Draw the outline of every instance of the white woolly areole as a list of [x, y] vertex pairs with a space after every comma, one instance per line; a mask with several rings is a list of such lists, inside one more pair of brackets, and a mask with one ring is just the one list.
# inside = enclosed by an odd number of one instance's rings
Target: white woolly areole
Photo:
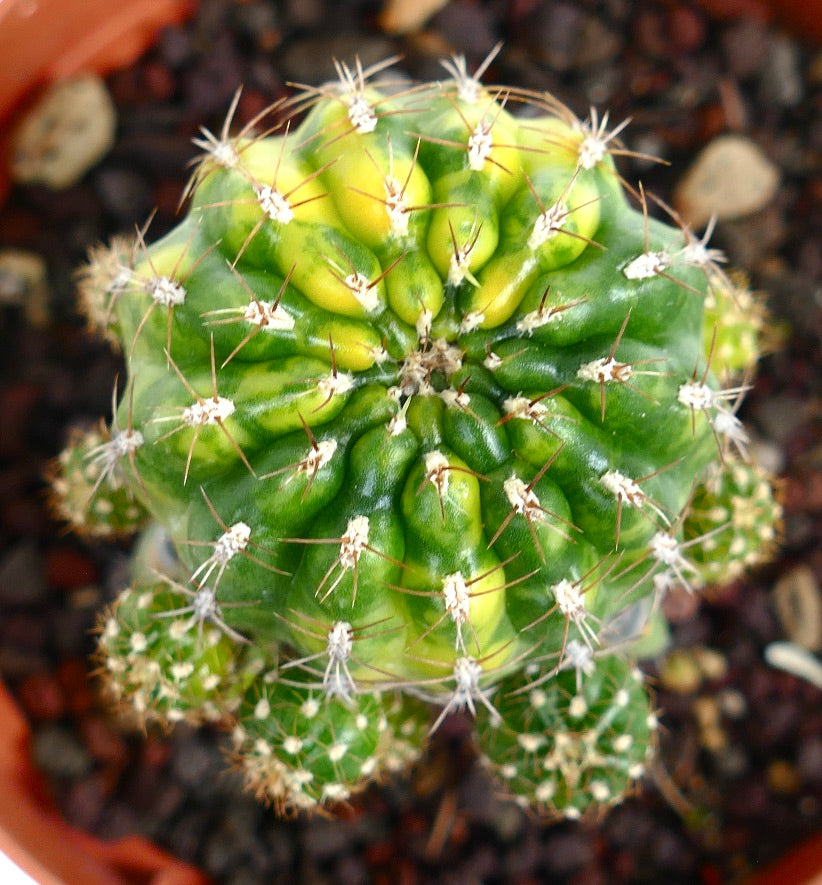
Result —
[[536, 753], [544, 744], [546, 739], [543, 734], [535, 733], [521, 733], [517, 735], [517, 741], [521, 748], [527, 753]]
[[364, 275], [358, 272], [354, 272], [345, 277], [344, 284], [352, 293], [356, 299], [368, 313], [372, 312], [379, 307], [379, 294], [376, 287], [372, 285], [369, 279]]
[[308, 719], [314, 718], [320, 712], [320, 703], [315, 697], [309, 697], [301, 704], [300, 709], [301, 715]]
[[317, 385], [319, 391], [328, 398], [332, 396], [349, 392], [354, 387], [354, 381], [353, 376], [345, 373], [333, 372], [319, 381]]
[[293, 329], [295, 325], [295, 320], [283, 307], [273, 302], [253, 300], [246, 306], [242, 319], [261, 328], [263, 331], [270, 332], [283, 330], [288, 331]]
[[294, 213], [286, 197], [272, 186], [264, 185], [265, 186], [255, 187], [255, 192], [258, 203], [263, 212], [272, 220], [285, 224], [289, 223], [294, 217]]
[[256, 719], [263, 720], [268, 718], [271, 712], [271, 706], [269, 700], [264, 697], [259, 700], [255, 706], [253, 715]]
[[449, 377], [461, 368], [463, 352], [458, 346], [452, 345], [443, 339], [428, 340], [425, 349], [410, 352], [401, 363], [399, 371], [399, 389], [402, 396], [410, 397], [416, 394], [430, 395], [435, 392], [429, 382], [431, 374], [438, 371]]
[[442, 592], [445, 603], [446, 610], [458, 627], [467, 622], [469, 617], [470, 595], [468, 587], [460, 571], [446, 576], [443, 580]]
[[666, 570], [653, 575], [652, 581], [655, 593], [662, 597], [679, 584], [675, 572]]
[[629, 123], [628, 118], [618, 125], [609, 133], [608, 128], [609, 114], [606, 112], [600, 121], [596, 108], [592, 107], [589, 120], [576, 126], [584, 136], [578, 147], [578, 164], [582, 169], [589, 170], [598, 165], [605, 157], [609, 151], [608, 145]]
[[178, 682], [185, 679], [188, 679], [194, 671], [194, 664], [189, 661], [184, 661], [182, 662], [178, 662], [172, 665], [170, 671], [173, 680]]
[[592, 169], [600, 163], [607, 154], [608, 150], [606, 141], [602, 138], [592, 133], [582, 140], [578, 148], [578, 160], [579, 164], [584, 170], [588, 170]]
[[328, 783], [323, 785], [322, 792], [322, 800], [336, 802], [343, 801], [350, 796], [350, 790], [344, 784], [338, 783]]
[[452, 408], [456, 407], [465, 410], [470, 403], [470, 397], [467, 393], [451, 389], [444, 389], [440, 394], [440, 398], [445, 402], [447, 406]]
[[566, 204], [558, 201], [539, 215], [535, 222], [530, 236], [528, 240], [528, 247], [533, 250], [537, 249], [561, 230], [570, 213]]
[[592, 381], [602, 383], [606, 383], [611, 381], [624, 382], [630, 379], [632, 375], [632, 366], [628, 364], [619, 362], [610, 357], [597, 359], [581, 365], [577, 372], [577, 378], [584, 381]]
[[290, 735], [283, 739], [282, 747], [284, 751], [291, 755], [295, 755], [301, 751], [303, 747], [303, 742], [300, 738]]
[[516, 324], [517, 331], [523, 334], [532, 335], [535, 330], [553, 322], [559, 321], [562, 315], [562, 311], [552, 308], [547, 310], [541, 308], [530, 312], [521, 317]]
[[485, 313], [478, 311], [473, 311], [464, 315], [461, 321], [459, 329], [461, 333], [468, 333], [479, 327], [485, 319]]
[[389, 435], [393, 437], [399, 435], [407, 429], [407, 423], [406, 416], [404, 411], [400, 411], [396, 415], [392, 417], [388, 423], [388, 429]]
[[343, 742], [339, 742], [328, 748], [328, 757], [333, 762], [338, 762], [345, 756], [349, 748], [348, 744]]
[[657, 532], [651, 539], [649, 544], [652, 555], [658, 561], [667, 566], [678, 569], [689, 566], [689, 564], [682, 555], [680, 543], [670, 534], [663, 532]]
[[202, 426], [218, 424], [232, 415], [236, 409], [232, 400], [218, 396], [196, 402], [182, 410], [182, 422], [188, 426]]
[[714, 417], [713, 427], [717, 434], [724, 437], [730, 442], [736, 445], [744, 455], [746, 446], [750, 443], [750, 439], [741, 421], [731, 412], [725, 409], [718, 409]]
[[356, 686], [347, 666], [353, 647], [354, 634], [352, 625], [345, 621], [336, 621], [328, 633], [326, 650], [328, 658], [328, 662], [323, 677], [323, 686], [328, 696], [338, 696], [349, 701], [356, 690]]
[[484, 121], [480, 121], [467, 141], [468, 161], [469, 167], [474, 171], [482, 171], [486, 161], [490, 154], [493, 147], [493, 141], [490, 132], [490, 128]]
[[626, 733], [616, 737], [613, 742], [613, 746], [616, 751], [620, 753], [627, 753], [633, 745], [634, 739], [632, 735]]
[[469, 243], [461, 247], [456, 247], [453, 252], [450, 259], [447, 281], [450, 286], [458, 286], [466, 279], [475, 284], [475, 279], [470, 270], [470, 256], [473, 249], [473, 244]]
[[191, 610], [196, 620], [202, 622], [213, 618], [219, 615], [219, 610], [214, 589], [206, 585], [202, 585], [196, 592], [192, 598], [191, 606]]
[[186, 289], [179, 283], [166, 276], [161, 276], [148, 281], [146, 288], [152, 299], [158, 304], [162, 306], [171, 307], [182, 305], [185, 301], [186, 297]]
[[[100, 481], [107, 481], [112, 488], [119, 487], [121, 483], [118, 474], [118, 466], [120, 459], [132, 455], [138, 448], [144, 444], [144, 436], [138, 431], [128, 429], [114, 434], [111, 439], [95, 447], [85, 457], [99, 472]], [[95, 506], [98, 510], [104, 499], [100, 499]]]
[[415, 328], [419, 339], [427, 339], [429, 336], [432, 328], [433, 316], [432, 312], [428, 309], [424, 308], [417, 317], [415, 324]]
[[388, 361], [391, 357], [387, 349], [383, 343], [381, 345], [370, 347], [368, 351], [375, 364], [380, 365]]
[[502, 484], [505, 494], [515, 513], [525, 516], [530, 519], [542, 519], [543, 513], [538, 497], [520, 478], [513, 474]]
[[[206, 150], [216, 163], [226, 169], [231, 169], [237, 166], [239, 162], [239, 155], [234, 146], [230, 141], [222, 140], [217, 140], [207, 146]], [[200, 144], [196, 140], [195, 143]]]
[[559, 609], [562, 614], [576, 623], [585, 618], [588, 613], [583, 596], [577, 585], [567, 579], [563, 579], [552, 587], [552, 591]]
[[568, 709], [569, 715], [578, 719], [586, 715], [588, 711], [588, 705], [584, 695], [576, 695], [570, 699]]
[[595, 663], [593, 649], [585, 643], [575, 639], [572, 639], [566, 644], [565, 651], [560, 667], [561, 670], [573, 669], [579, 674], [591, 675], [594, 671], [595, 667]]
[[497, 354], [490, 350], [483, 362], [483, 366], [491, 371], [495, 370], [501, 366], [503, 362], [502, 358]]
[[425, 353], [421, 351], [412, 351], [403, 361], [399, 369], [400, 391], [403, 396], [410, 396], [420, 393], [430, 393], [431, 391], [428, 379], [431, 371]]
[[124, 266], [119, 268], [114, 276], [107, 285], [106, 291], [111, 294], [116, 294], [121, 293], [131, 284], [134, 279], [134, 271], [129, 266]]
[[368, 544], [370, 525], [368, 517], [364, 515], [360, 515], [351, 518], [341, 539], [339, 562], [343, 569], [352, 569], [356, 566], [363, 551]]
[[632, 506], [641, 506], [646, 500], [646, 496], [636, 481], [615, 470], [609, 470], [600, 477], [600, 481], [605, 487], [610, 492], [619, 500]]
[[594, 799], [598, 802], [606, 802], [611, 799], [612, 795], [610, 788], [604, 781], [595, 780], [590, 782], [589, 787], [589, 791]]
[[139, 431], [127, 429], [115, 434], [109, 443], [117, 457], [124, 457], [129, 455], [136, 451], [144, 442], [144, 437]]
[[635, 258], [623, 268], [623, 275], [630, 280], [642, 280], [654, 277], [667, 270], [671, 265], [671, 259], [664, 251], [657, 252], [645, 252]]
[[384, 203], [391, 227], [392, 233], [396, 236], [404, 236], [408, 235], [410, 214], [403, 193], [403, 185], [393, 175], [387, 175], [383, 178], [386, 197]]
[[129, 638], [129, 643], [130, 653], [138, 654], [146, 650], [148, 644], [147, 639], [144, 633], [137, 631], [132, 634]]
[[726, 262], [726, 257], [720, 249], [709, 247], [708, 243], [714, 231], [717, 216], [712, 216], [701, 238], [696, 237], [687, 227], [683, 231], [686, 241], [685, 246], [678, 252], [676, 257], [678, 263], [694, 266], [706, 270], [712, 270], [719, 264]]
[[458, 709], [468, 708], [473, 710], [473, 701], [482, 696], [482, 690], [478, 684], [483, 672], [481, 665], [471, 657], [459, 657], [455, 662], [453, 670], [455, 685], [452, 705]]
[[216, 562], [223, 564], [227, 563], [238, 553], [246, 549], [251, 533], [250, 527], [245, 522], [238, 522], [232, 526], [218, 538], [214, 545], [212, 557]]
[[681, 404], [693, 409], [709, 409], [716, 405], [716, 400], [714, 392], [705, 383], [693, 381], [681, 385], [678, 392], [677, 399]]
[[450, 466], [448, 460], [439, 450], [434, 450], [425, 454], [423, 460], [426, 473], [426, 479], [430, 481], [435, 487], [440, 497], [447, 492], [449, 484], [448, 469]]
[[468, 73], [466, 60], [463, 55], [454, 55], [449, 59], [441, 59], [440, 63], [451, 75], [457, 90], [457, 96], [459, 100], [468, 104], [475, 104], [479, 101], [481, 94], [481, 85], [477, 79]]
[[299, 463], [297, 468], [298, 472], [314, 474], [329, 463], [337, 449], [338, 445], [337, 441], [332, 438], [321, 440], [310, 447], [307, 454]]
[[534, 709], [539, 709], [547, 703], [548, 698], [544, 690], [538, 688], [536, 689], [532, 689], [528, 694], [529, 705]]
[[332, 626], [327, 635], [327, 652], [330, 663], [342, 663], [347, 662], [350, 657], [353, 647], [353, 629], [351, 623], [344, 621], [337, 621]]
[[505, 412], [515, 418], [529, 419], [538, 424], [547, 414], [547, 409], [543, 403], [539, 401], [533, 402], [526, 397], [520, 396], [504, 399], [503, 406]]
[[556, 792], [556, 784], [551, 780], [545, 780], [536, 785], [534, 792], [534, 796], [538, 802], [550, 802], [553, 798]]
[[378, 123], [378, 119], [371, 106], [362, 93], [357, 92], [341, 96], [348, 107], [348, 116], [351, 123], [356, 131], [361, 134], [367, 134], [374, 131]]

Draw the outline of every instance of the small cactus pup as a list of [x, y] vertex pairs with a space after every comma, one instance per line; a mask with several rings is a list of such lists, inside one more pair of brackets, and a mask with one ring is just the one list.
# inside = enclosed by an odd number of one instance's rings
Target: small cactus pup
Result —
[[[620, 800], [646, 766], [654, 744], [656, 715], [620, 625], [633, 610], [658, 613], [660, 596], [676, 582], [693, 590], [727, 570], [746, 528], [744, 561], [752, 561], [775, 516], [768, 482], [744, 480], [747, 439], [736, 412], [747, 385], [714, 369], [718, 335], [723, 366], [754, 360], [756, 334], [747, 335], [743, 357], [729, 345], [737, 305], [719, 253], [683, 226], [651, 219], [645, 192], [624, 189], [612, 155], [626, 152], [606, 116], [581, 121], [549, 95], [484, 85], [455, 57], [441, 83], [391, 84], [384, 68], [338, 65], [339, 82], [301, 92], [232, 135], [232, 112], [219, 135], [204, 130], [180, 226], [150, 246], [142, 229], [128, 249], [120, 241], [96, 250], [82, 280], [91, 326], [118, 341], [129, 373], [105, 439], [75, 437], [57, 483], [68, 516], [97, 535], [107, 513], [115, 532], [149, 519], [169, 550], [138, 544], [131, 586], [101, 619], [101, 655], [120, 704], [135, 703], [142, 719], [222, 722], [234, 732], [234, 755], [255, 792], [284, 812], [324, 808], [414, 760], [447, 714], [464, 710], [478, 719], [477, 750], [503, 792], [541, 813], [574, 817]], [[729, 482], [717, 478], [733, 460]]]

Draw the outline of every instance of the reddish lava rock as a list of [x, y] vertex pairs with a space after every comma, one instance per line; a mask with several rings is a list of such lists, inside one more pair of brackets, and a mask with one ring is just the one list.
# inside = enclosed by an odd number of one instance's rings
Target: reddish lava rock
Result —
[[99, 573], [97, 567], [87, 555], [73, 548], [67, 547], [59, 547], [48, 551], [46, 562], [46, 574], [49, 585], [57, 590], [68, 591], [92, 584], [99, 580]]

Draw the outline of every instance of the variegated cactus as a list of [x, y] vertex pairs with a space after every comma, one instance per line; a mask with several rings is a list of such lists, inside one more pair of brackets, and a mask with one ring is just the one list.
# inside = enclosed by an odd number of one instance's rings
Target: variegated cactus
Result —
[[[67, 517], [118, 530], [150, 517], [172, 542], [174, 557], [145, 542], [135, 556], [134, 583], [101, 620], [101, 654], [116, 694], [150, 720], [222, 720], [234, 729], [237, 758], [257, 792], [285, 811], [342, 801], [366, 782], [413, 760], [445, 715], [464, 709], [479, 717], [478, 750], [501, 786], [524, 804], [571, 817], [619, 799], [648, 762], [656, 721], [642, 679], [630, 660], [625, 613], [652, 610], [675, 582], [695, 590], [734, 549], [724, 523], [703, 530], [704, 510], [688, 515], [702, 477], [719, 497], [722, 465], [747, 454], [745, 433], [736, 413], [745, 382], [718, 380], [711, 363], [719, 330], [725, 362], [733, 284], [720, 268], [721, 255], [682, 226], [652, 220], [643, 190], [625, 192], [612, 155], [626, 152], [606, 116], [580, 121], [549, 95], [482, 85], [454, 58], [442, 83], [392, 85], [382, 69], [339, 66], [339, 83], [304, 90], [233, 135], [230, 116], [219, 135], [203, 130], [186, 219], [151, 247], [140, 230], [131, 249], [96, 250], [82, 284], [92, 326], [120, 342], [129, 373], [107, 440], [75, 440], [57, 482]], [[774, 505], [758, 483], [746, 506], [759, 509], [751, 544], [766, 536]], [[749, 486], [733, 481], [733, 496], [747, 496]]]

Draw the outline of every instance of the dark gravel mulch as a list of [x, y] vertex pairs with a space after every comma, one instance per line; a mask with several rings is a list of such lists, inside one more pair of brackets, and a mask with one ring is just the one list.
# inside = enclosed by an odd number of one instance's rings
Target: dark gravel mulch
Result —
[[[32, 251], [45, 259], [52, 296], [47, 324], [26, 325], [21, 305], [0, 306], [0, 670], [34, 725], [36, 758], [68, 820], [105, 838], [140, 831], [229, 885], [260, 883], [650, 883], [733, 883], [822, 826], [822, 705], [819, 690], [764, 663], [763, 648], [793, 630], [775, 611], [772, 588], [804, 567], [806, 579], [795, 596], [799, 622], [818, 602], [822, 563], [822, 349], [819, 344], [822, 261], [822, 52], [744, 12], [722, 23], [712, 22], [692, 3], [614, 0], [606, 2], [451, 2], [422, 33], [394, 40], [378, 30], [379, 4], [351, 0], [204, 0], [191, 23], [167, 30], [140, 63], [107, 79], [120, 114], [118, 142], [104, 161], [75, 186], [60, 192], [18, 187], [0, 212], [0, 243]], [[472, 757], [463, 722], [448, 722], [424, 766], [406, 781], [368, 790], [340, 820], [279, 820], [242, 793], [234, 775], [213, 776], [224, 767], [222, 736], [181, 729], [173, 735], [122, 736], [99, 703], [87, 675], [95, 610], [113, 594], [122, 574], [126, 548], [90, 546], [63, 534], [48, 516], [42, 479], [45, 463], [60, 449], [70, 424], [107, 414], [117, 357], [86, 336], [73, 304], [73, 271], [93, 243], [141, 223], [155, 205], [152, 237], [172, 226], [192, 139], [201, 123], [217, 129], [239, 82], [245, 83], [238, 123], [284, 92], [288, 81], [315, 83], [333, 75], [331, 58], [358, 55], [367, 63], [401, 51], [400, 68], [412, 77], [439, 76], [438, 56], [463, 51], [476, 66], [500, 38], [506, 42], [488, 78], [554, 92], [583, 117], [591, 104], [610, 108], [613, 122], [633, 116], [626, 138], [631, 149], [661, 155], [671, 167], [626, 159], [621, 168], [666, 199], [697, 150], [720, 132], [741, 131], [759, 144], [782, 173], [780, 193], [762, 212], [718, 226], [714, 240], [768, 295], [774, 325], [788, 340], [784, 349], [765, 358], [744, 412], [764, 454], [784, 478], [786, 521], [782, 550], [776, 562], [706, 600], [671, 599], [674, 641], [692, 678], [686, 683], [660, 675], [657, 697], [664, 719], [658, 775], [601, 822], [542, 826], [494, 797]]]

